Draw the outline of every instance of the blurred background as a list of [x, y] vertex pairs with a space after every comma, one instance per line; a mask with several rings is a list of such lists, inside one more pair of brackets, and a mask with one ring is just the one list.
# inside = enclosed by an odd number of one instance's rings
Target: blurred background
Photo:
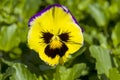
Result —
[[[0, 80], [120, 80], [120, 0], [0, 0]], [[84, 31], [83, 33], [84, 37], [84, 44], [82, 48], [74, 54], [70, 56], [68, 62], [66, 62], [64, 66], [60, 66], [60, 68], [58, 72], [56, 72], [55, 67], [50, 67], [39, 58], [38, 54], [31, 50], [29, 48], [27, 44], [27, 34], [29, 29], [28, 26], [28, 21], [32, 15], [33, 16], [36, 13], [40, 11], [49, 5], [54, 4], [58, 3], [63, 5], [67, 7], [71, 12], [77, 20], [80, 26]]]

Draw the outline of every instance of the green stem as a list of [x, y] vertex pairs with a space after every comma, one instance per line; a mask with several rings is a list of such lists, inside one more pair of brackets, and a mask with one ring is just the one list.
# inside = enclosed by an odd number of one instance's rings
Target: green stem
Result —
[[61, 80], [60, 75], [60, 65], [57, 65], [56, 68], [55, 80]]

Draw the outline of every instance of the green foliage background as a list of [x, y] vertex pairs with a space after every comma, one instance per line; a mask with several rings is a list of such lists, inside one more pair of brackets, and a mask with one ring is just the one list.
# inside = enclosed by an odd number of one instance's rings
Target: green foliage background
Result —
[[[0, 80], [120, 80], [120, 5], [120, 0], [0, 0]], [[57, 67], [59, 68], [49, 66], [42, 61], [41, 60], [35, 52], [29, 49], [27, 43], [28, 23], [29, 18], [36, 13], [43, 9], [49, 5], [54, 3], [58, 3], [68, 7], [79, 23], [79, 24], [84, 30], [83, 34], [84, 36], [84, 44], [82, 48], [74, 54], [70, 56], [69, 61], [64, 64], [66, 65], [62, 66]]]

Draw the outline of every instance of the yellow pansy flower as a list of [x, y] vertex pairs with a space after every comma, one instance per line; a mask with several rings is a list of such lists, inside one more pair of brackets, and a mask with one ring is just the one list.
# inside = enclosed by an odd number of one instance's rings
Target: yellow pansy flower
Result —
[[69, 10], [66, 7], [59, 4], [53, 4], [55, 5], [51, 5], [44, 9], [40, 12], [36, 14], [32, 17], [30, 19], [28, 24], [30, 27], [28, 34], [28, 44], [30, 48], [34, 50], [38, 53], [39, 53], [40, 58], [47, 63], [52, 66], [59, 64], [63, 64], [67, 59], [69, 55], [70, 54], [74, 53], [78, 50], [80, 49], [80, 48], [83, 44], [83, 35], [81, 29], [76, 20], [71, 14]]

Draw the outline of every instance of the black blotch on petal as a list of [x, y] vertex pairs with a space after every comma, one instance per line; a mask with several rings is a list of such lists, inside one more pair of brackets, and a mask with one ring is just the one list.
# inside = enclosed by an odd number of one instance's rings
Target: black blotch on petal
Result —
[[42, 32], [42, 35], [44, 35], [40, 38], [43, 38], [45, 43], [47, 43], [48, 44], [53, 36], [54, 35], [48, 32]]
[[46, 46], [44, 53], [45, 51], [45, 53], [48, 57], [55, 58], [56, 55], [59, 55], [60, 57], [64, 56], [66, 52], [68, 49], [68, 47], [63, 43], [62, 47], [60, 48], [51, 49], [49, 44], [48, 46], [47, 44], [47, 48]]
[[70, 36], [69, 37], [69, 33], [63, 33], [59, 35], [60, 39], [63, 41], [67, 42], [68, 41]]

